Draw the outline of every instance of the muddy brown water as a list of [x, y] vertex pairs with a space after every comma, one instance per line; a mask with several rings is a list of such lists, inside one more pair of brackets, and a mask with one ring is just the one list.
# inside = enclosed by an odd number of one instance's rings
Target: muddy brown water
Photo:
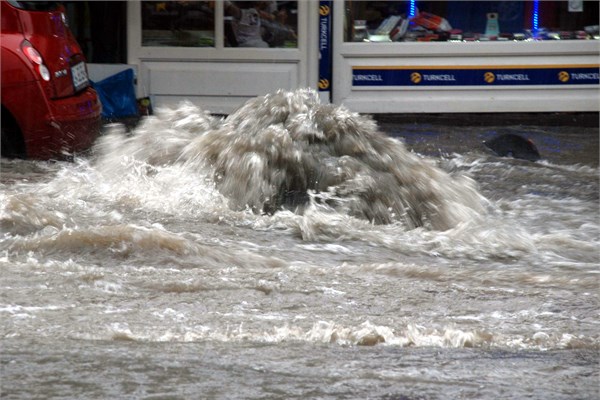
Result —
[[[70, 162], [0, 161], [1, 397], [7, 399], [191, 399], [418, 399], [481, 398], [591, 399], [599, 397], [599, 258], [598, 127], [565, 127], [534, 125], [472, 126], [381, 122], [377, 124], [337, 107], [322, 108], [310, 93], [300, 92], [261, 98], [225, 120], [216, 119], [188, 104], [158, 115], [128, 134], [115, 128], [101, 139], [94, 153]], [[487, 152], [480, 142], [503, 132], [522, 133], [534, 140], [544, 160], [536, 162], [497, 157]], [[305, 192], [305, 203], [275, 212], [296, 190]]]

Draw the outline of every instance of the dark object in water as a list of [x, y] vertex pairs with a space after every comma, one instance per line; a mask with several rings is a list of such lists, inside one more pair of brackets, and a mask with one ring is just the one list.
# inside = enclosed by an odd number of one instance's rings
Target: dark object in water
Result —
[[540, 154], [535, 145], [531, 140], [516, 134], [503, 134], [489, 141], [485, 141], [484, 144], [489, 148], [497, 155], [503, 157], [510, 157], [532, 161], [536, 161], [540, 159]]

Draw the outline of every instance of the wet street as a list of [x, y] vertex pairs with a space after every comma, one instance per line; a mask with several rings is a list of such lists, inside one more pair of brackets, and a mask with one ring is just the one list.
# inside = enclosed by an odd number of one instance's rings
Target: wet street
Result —
[[[5, 399], [426, 399], [591, 399], [599, 397], [600, 361], [600, 246], [598, 127], [589, 124], [413, 122], [383, 117], [374, 122], [335, 106], [319, 105], [310, 93], [292, 93], [257, 99], [222, 121], [188, 104], [156, 114], [129, 133], [114, 127], [107, 130], [92, 153], [69, 162], [0, 160], [0, 325], [1, 397]], [[535, 143], [542, 159], [535, 162], [493, 155], [482, 143], [504, 133], [521, 134]]]

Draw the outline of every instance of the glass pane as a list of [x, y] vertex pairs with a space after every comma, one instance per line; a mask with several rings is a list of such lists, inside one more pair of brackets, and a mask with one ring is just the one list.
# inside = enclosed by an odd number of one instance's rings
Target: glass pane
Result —
[[224, 7], [225, 19], [224, 23], [225, 41], [225, 47], [231, 47], [278, 48], [289, 47], [293, 48], [297, 47], [297, 1], [225, 1]]
[[598, 40], [599, 1], [516, 1], [349, 1], [345, 1], [345, 41], [364, 42], [408, 42], [455, 41], [510, 41], [533, 40]]
[[214, 1], [142, 1], [142, 46], [204, 47], [214, 47]]

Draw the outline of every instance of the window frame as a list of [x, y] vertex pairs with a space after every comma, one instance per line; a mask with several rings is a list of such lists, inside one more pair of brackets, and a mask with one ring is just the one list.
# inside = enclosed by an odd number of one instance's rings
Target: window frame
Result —
[[127, 34], [128, 52], [128, 63], [136, 63], [140, 60], [200, 60], [204, 61], [211, 60], [219, 61], [226, 60], [254, 60], [258, 61], [265, 60], [288, 62], [300, 59], [310, 46], [308, 42], [309, 36], [305, 28], [309, 25], [307, 21], [310, 16], [310, 11], [315, 2], [298, 0], [298, 24], [297, 29], [298, 43], [296, 48], [253, 48], [225, 47], [224, 32], [224, 1], [215, 1], [215, 47], [179, 47], [157, 46], [142, 46], [142, 33], [141, 0], [127, 1], [127, 11], [130, 21]]

